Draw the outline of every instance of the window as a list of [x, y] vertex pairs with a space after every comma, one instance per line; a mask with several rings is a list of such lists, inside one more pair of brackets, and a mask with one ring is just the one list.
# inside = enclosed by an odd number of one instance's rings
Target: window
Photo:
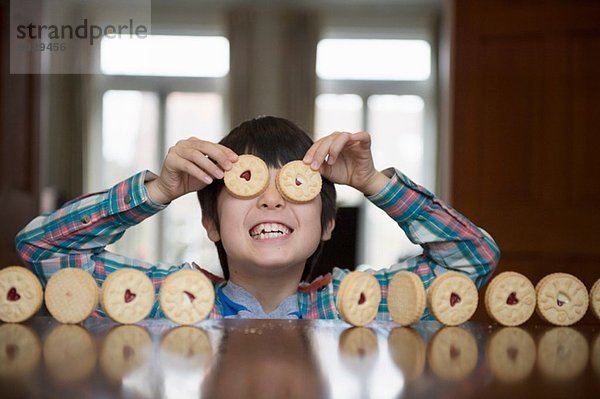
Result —
[[[100, 54], [100, 73], [94, 80], [95, 89], [101, 97], [98, 135], [91, 134], [88, 146], [88, 192], [105, 189], [142, 170], [148, 169], [158, 174], [167, 150], [179, 140], [193, 136], [212, 141], [219, 141], [227, 130], [224, 104], [225, 80], [229, 70], [229, 41], [222, 36], [149, 36], [145, 39], [102, 40]], [[124, 255], [154, 262], [165, 260], [170, 265], [194, 260], [208, 269], [218, 267], [219, 263], [214, 244], [209, 241], [201, 224], [201, 212], [195, 194], [191, 193], [179, 199], [162, 212], [127, 230], [126, 235], [107, 249]], [[220, 269], [212, 269], [213, 273], [220, 274]]]
[[363, 39], [324, 39], [319, 42], [317, 49], [317, 74], [319, 78], [328, 79], [375, 80], [416, 81], [428, 80], [430, 74], [430, 56], [431, 52], [429, 44], [423, 40]]
[[[318, 43], [317, 54], [318, 95], [316, 99], [315, 122], [315, 133], [318, 138], [339, 130], [353, 132], [367, 130], [373, 137], [372, 149], [375, 165], [379, 170], [392, 166], [399, 169], [415, 182], [430, 188], [435, 187], [435, 126], [434, 93], [431, 46], [427, 40], [415, 38], [410, 39], [382, 37], [378, 38], [325, 38]], [[361, 193], [344, 186], [338, 186], [339, 206], [359, 206], [362, 214], [359, 230], [359, 262], [375, 268], [387, 267], [401, 260], [419, 253], [422, 248], [411, 243], [394, 221], [365, 199]]]

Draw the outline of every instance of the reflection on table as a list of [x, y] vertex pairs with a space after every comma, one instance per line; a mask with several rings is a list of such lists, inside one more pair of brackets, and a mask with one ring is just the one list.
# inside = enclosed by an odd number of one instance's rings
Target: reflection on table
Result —
[[231, 320], [206, 321], [196, 326], [177, 326], [166, 320], [149, 320], [137, 325], [117, 325], [107, 320], [89, 319], [82, 325], [60, 325], [51, 318], [37, 317], [25, 324], [0, 324], [0, 397], [161, 397], [174, 398], [197, 397], [224, 398], [320, 398], [324, 397], [355, 398], [415, 397], [524, 396], [568, 397], [591, 396], [600, 389], [600, 333], [595, 326], [560, 327], [541, 326], [511, 327], [507, 328], [471, 323], [458, 327], [443, 327], [435, 322], [422, 322], [410, 328], [404, 328], [388, 322], [376, 322], [361, 328], [353, 328], [340, 321]]

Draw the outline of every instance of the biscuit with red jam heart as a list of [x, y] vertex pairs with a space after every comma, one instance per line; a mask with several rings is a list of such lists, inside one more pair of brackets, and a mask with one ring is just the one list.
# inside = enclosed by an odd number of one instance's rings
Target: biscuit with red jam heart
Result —
[[127, 324], [136, 323], [146, 318], [150, 312], [154, 304], [155, 298], [155, 293], [153, 285], [150, 279], [141, 271], [131, 268], [124, 268], [109, 274], [102, 287], [101, 302], [103, 308], [108, 316], [118, 323]]
[[489, 284], [485, 294], [485, 304], [488, 314], [497, 322], [505, 326], [514, 326], [521, 325], [529, 319], [535, 310], [536, 302], [536, 294], [534, 286], [529, 279], [520, 273], [512, 272], [504, 272], [497, 275]]
[[262, 159], [250, 154], [244, 154], [239, 156], [237, 161], [233, 164], [232, 168], [224, 173], [224, 183], [229, 193], [238, 198], [246, 199], [257, 196], [263, 192], [268, 186], [270, 177], [268, 168], [266, 164]]
[[0, 270], [0, 320], [11, 323], [16, 323], [24, 321], [33, 316], [41, 307], [43, 300], [43, 292], [42, 287], [38, 279], [32, 272], [25, 268], [20, 266], [10, 266]]
[[209, 279], [201, 272], [196, 270], [181, 270], [172, 274], [166, 278], [161, 287], [159, 295], [160, 306], [166, 317], [176, 323], [186, 325], [194, 324], [206, 318], [213, 307], [215, 295], [213, 286]]
[[375, 277], [365, 272], [356, 271], [349, 274], [345, 277], [340, 285], [337, 297], [337, 307], [343, 320], [355, 326], [364, 326], [375, 319], [381, 299], [381, 288]]
[[429, 308], [434, 317], [441, 323], [450, 326], [455, 326], [463, 323], [469, 320], [477, 308], [478, 300], [478, 294], [477, 289], [472, 280], [465, 275], [459, 272], [449, 271], [437, 277], [428, 289], [428, 298]]

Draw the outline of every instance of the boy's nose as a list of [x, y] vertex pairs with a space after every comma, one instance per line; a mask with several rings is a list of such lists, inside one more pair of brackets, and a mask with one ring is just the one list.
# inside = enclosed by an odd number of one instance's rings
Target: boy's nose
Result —
[[276, 209], [281, 208], [285, 205], [285, 201], [277, 189], [274, 181], [271, 181], [268, 186], [266, 190], [259, 196], [258, 203], [258, 207], [265, 209]]

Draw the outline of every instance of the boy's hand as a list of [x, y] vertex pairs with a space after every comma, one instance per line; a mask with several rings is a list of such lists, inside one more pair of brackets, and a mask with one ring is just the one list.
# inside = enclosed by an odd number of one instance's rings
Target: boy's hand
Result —
[[160, 203], [167, 203], [187, 193], [200, 190], [212, 183], [213, 179], [220, 179], [224, 177], [224, 171], [229, 170], [238, 157], [232, 150], [222, 145], [192, 137], [186, 140], [181, 140], [174, 146], [170, 148], [163, 163], [159, 178], [146, 184], [151, 199]]
[[306, 164], [310, 164], [313, 170], [317, 170], [326, 178], [334, 183], [350, 185], [369, 196], [380, 191], [390, 179], [375, 169], [373, 162], [371, 150], [371, 138], [368, 132], [349, 133], [345, 132], [335, 132], [315, 142], [307, 152], [303, 160]]

